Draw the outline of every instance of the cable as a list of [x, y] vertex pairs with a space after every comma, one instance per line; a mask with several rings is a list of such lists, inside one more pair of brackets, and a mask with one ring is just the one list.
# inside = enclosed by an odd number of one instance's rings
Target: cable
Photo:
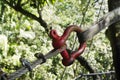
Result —
[[[8, 80], [13, 80], [17, 78], [18, 78], [30, 70], [27, 69], [29, 68], [23, 67], [21, 68], [15, 72], [10, 74], [8, 77]], [[56, 55], [60, 52], [64, 50], [65, 48], [66, 50], [66, 46], [63, 46], [62, 48], [55, 50], [53, 50], [47, 53], [44, 57], [44, 59], [48, 59]], [[36, 66], [42, 64], [43, 62], [43, 58], [39, 59], [38, 59], [31, 63], [31, 69], [35, 68]]]
[[97, 75], [101, 76], [102, 75], [106, 75], [110, 74], [111, 75], [115, 74], [115, 71], [110, 71], [108, 72], [96, 73], [84, 74], [80, 74], [79, 76], [74, 79], [75, 80], [82, 78], [84, 76], [92, 76]]

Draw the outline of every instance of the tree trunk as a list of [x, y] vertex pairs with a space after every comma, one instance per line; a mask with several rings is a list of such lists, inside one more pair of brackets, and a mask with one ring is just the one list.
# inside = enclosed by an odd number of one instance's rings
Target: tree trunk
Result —
[[[120, 80], [120, 22], [116, 22], [118, 23], [113, 24], [110, 26], [109, 27], [107, 31], [107, 35], [108, 34], [112, 49], [113, 57], [113, 63], [115, 68], [116, 76], [117, 80]], [[108, 0], [108, 4], [109, 10], [110, 11], [118, 7], [120, 7], [120, 0]]]

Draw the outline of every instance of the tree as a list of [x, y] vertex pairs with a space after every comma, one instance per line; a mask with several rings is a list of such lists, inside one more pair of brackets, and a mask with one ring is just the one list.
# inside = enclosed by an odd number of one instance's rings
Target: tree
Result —
[[[113, 56], [113, 61], [116, 73], [117, 80], [120, 80], [120, 65], [119, 67], [120, 63], [120, 33], [119, 35], [120, 31], [120, 22], [116, 22], [115, 24], [111, 25], [108, 29], [107, 34], [108, 32], [109, 39], [111, 43], [112, 50]], [[115, 1], [111, 0], [108, 0], [109, 11], [110, 11], [118, 7], [120, 7], [120, 0], [113, 0]]]

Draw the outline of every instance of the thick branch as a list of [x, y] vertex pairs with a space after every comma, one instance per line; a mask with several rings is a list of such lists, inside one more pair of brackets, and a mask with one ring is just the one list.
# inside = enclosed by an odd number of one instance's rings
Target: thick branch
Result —
[[24, 15], [35, 20], [39, 21], [39, 18], [33, 14], [32, 14], [25, 10], [20, 6], [16, 6], [18, 5], [14, 6], [11, 4], [6, 0], [4, 0], [5, 2], [6, 3], [15, 10], [18, 11]]
[[24, 15], [28, 17], [38, 21], [39, 23], [39, 18], [33, 14], [29, 12], [28, 11], [23, 9], [22, 7], [18, 6], [17, 6], [13, 8], [17, 11], [18, 11]]
[[95, 72], [92, 68], [84, 57], [80, 56], [76, 59], [80, 62], [80, 64], [86, 68], [90, 73], [94, 73]]

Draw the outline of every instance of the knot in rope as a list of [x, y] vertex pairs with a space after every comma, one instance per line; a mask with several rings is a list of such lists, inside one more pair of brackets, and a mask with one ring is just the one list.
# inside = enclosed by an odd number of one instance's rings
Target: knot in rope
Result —
[[[50, 32], [50, 36], [52, 39], [52, 44], [54, 48], [54, 49], [58, 49], [65, 45], [66, 45], [66, 41], [68, 38], [70, 34], [70, 33], [74, 31], [74, 32], [81, 33], [82, 31], [79, 27], [75, 25], [70, 25], [72, 26], [68, 26], [65, 30], [62, 36], [59, 36], [56, 31], [57, 30], [51, 30]], [[63, 58], [62, 62], [64, 66], [68, 66], [72, 64], [77, 57], [80, 56], [80, 55], [84, 50], [86, 46], [86, 43], [84, 42], [80, 42], [80, 39], [79, 42], [80, 44], [78, 50], [73, 52], [70, 54], [68, 52], [65, 48], [65, 50], [61, 52], [61, 54]]]

